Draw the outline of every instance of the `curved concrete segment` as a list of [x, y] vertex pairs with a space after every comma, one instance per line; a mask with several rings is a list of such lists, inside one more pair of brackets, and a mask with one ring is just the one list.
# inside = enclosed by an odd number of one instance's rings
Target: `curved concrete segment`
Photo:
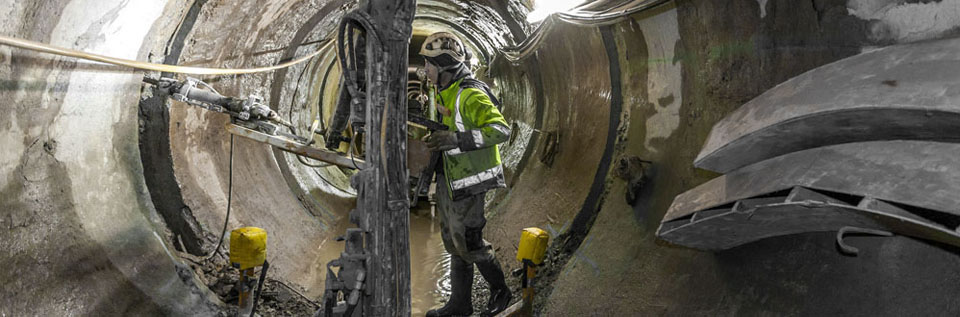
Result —
[[932, 211], [923, 211], [910, 206], [897, 205], [863, 196], [855, 206], [842, 199], [838, 199], [827, 194], [796, 186], [792, 191], [781, 196], [763, 197], [740, 200], [731, 207], [706, 210], [695, 213], [690, 217], [663, 223], [657, 235], [672, 243], [702, 250], [724, 250], [765, 238], [806, 232], [837, 231], [847, 226], [885, 230], [905, 235], [952, 245], [960, 247], [960, 234], [942, 224], [925, 218], [913, 212], [923, 212], [928, 215]]
[[[664, 219], [657, 234], [665, 240], [700, 249], [719, 250], [768, 237], [803, 232], [836, 230], [845, 225], [884, 229], [956, 245], [955, 230], [960, 222], [960, 200], [953, 193], [960, 189], [960, 162], [955, 155], [960, 149], [959, 144], [919, 141], [878, 141], [842, 144], [797, 152], [754, 164], [717, 178], [677, 196]], [[890, 208], [877, 208], [876, 200]], [[816, 197], [812, 205], [808, 196]]]
[[886, 140], [931, 140], [956, 142], [958, 137], [948, 132], [960, 129], [960, 77], [956, 76], [960, 71], [960, 39], [943, 40], [890, 47], [852, 57], [812, 70], [779, 85], [747, 103], [715, 125], [695, 162], [696, 167], [723, 173], [779, 155], [820, 146], [854, 142]]
[[953, 216], [960, 216], [960, 198], [955, 193], [960, 191], [960, 160], [955, 153], [960, 153], [960, 144], [920, 141], [877, 141], [843, 144], [801, 151], [754, 164], [717, 178], [677, 196], [664, 218], [665, 222], [690, 216], [698, 211], [712, 209], [744, 199], [785, 191], [798, 186], [862, 197], [871, 197], [943, 212]]
[[[139, 82], [143, 74], [127, 69], [54, 58], [29, 52], [4, 48], [0, 77], [6, 83], [21, 83], [0, 90], [5, 115], [0, 120], [4, 150], [0, 158], [0, 178], [4, 183], [0, 203], [0, 214], [7, 222], [16, 221], [16, 227], [5, 224], [0, 232], [0, 261], [10, 266], [0, 274], [0, 315], [62, 316], [67, 315], [216, 315], [222, 305], [193, 274], [189, 267], [175, 256], [167, 234], [156, 225], [158, 221], [146, 189], [137, 146]], [[37, 3], [6, 2], [8, 11], [0, 25], [0, 33], [75, 49], [129, 59], [144, 60], [163, 45], [162, 38], [177, 26], [165, 13], [177, 17], [182, 4], [176, 1], [102, 1], [76, 0]]]

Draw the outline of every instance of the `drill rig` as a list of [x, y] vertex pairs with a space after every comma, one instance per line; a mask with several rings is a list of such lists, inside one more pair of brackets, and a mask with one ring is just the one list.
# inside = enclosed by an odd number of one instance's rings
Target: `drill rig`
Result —
[[[407, 93], [408, 49], [415, 9], [415, 0], [362, 0], [359, 8], [346, 14], [337, 29], [338, 57], [343, 74], [338, 102], [326, 135], [328, 149], [336, 148], [342, 140], [337, 139], [348, 124], [355, 133], [365, 135], [366, 163], [350, 181], [358, 194], [357, 207], [350, 212], [350, 221], [358, 226], [347, 230], [346, 235], [338, 239], [345, 242], [345, 249], [340, 258], [329, 263], [321, 316], [410, 316], [409, 206], [409, 174], [406, 161], [407, 141]], [[339, 267], [339, 271], [334, 274], [333, 267]]]
[[[358, 8], [344, 15], [337, 31], [338, 58], [342, 75], [336, 109], [326, 130], [316, 131], [316, 122], [307, 133], [309, 138], [297, 135], [294, 126], [264, 104], [262, 98], [255, 95], [239, 98], [224, 96], [202, 81], [190, 77], [184, 81], [167, 78], [144, 78], [144, 82], [151, 84], [177, 100], [212, 111], [228, 114], [232, 119], [225, 127], [230, 133], [272, 145], [282, 150], [359, 171], [351, 177], [351, 186], [357, 190], [357, 207], [350, 211], [349, 220], [358, 227], [349, 229], [337, 241], [345, 241], [345, 247], [339, 258], [328, 263], [328, 270], [320, 316], [409, 316], [411, 310], [410, 293], [409, 220], [409, 172], [407, 168], [407, 132], [408, 50], [415, 10], [415, 0], [361, 0]], [[359, 159], [336, 152], [343, 141], [352, 145], [361, 141], [366, 155]], [[442, 127], [437, 123], [413, 117], [413, 125], [434, 129]], [[312, 134], [321, 134], [326, 138], [322, 148], [314, 146]], [[348, 125], [352, 131], [352, 137], [342, 136]]]
[[[296, 135], [294, 125], [280, 117], [276, 112], [263, 103], [263, 99], [256, 95], [250, 95], [245, 98], [230, 97], [222, 95], [206, 83], [194, 78], [188, 78], [183, 81], [170, 78], [163, 78], [157, 79], [145, 77], [144, 82], [156, 86], [156, 89], [176, 100], [214, 112], [225, 113], [231, 117], [231, 122], [226, 125], [227, 131], [233, 134], [271, 145], [285, 151], [315, 159], [346, 168], [355, 168], [360, 164], [364, 164], [362, 160], [346, 157], [334, 151], [320, 149], [312, 146], [312, 139]], [[317, 133], [315, 124], [308, 132], [312, 134]], [[291, 132], [284, 132], [287, 128]]]
[[[343, 167], [357, 169], [350, 182], [357, 192], [357, 207], [350, 211], [350, 221], [358, 226], [350, 229], [337, 241], [345, 241], [344, 251], [338, 259], [329, 262], [322, 308], [316, 314], [322, 316], [410, 316], [409, 175], [407, 168], [407, 95], [408, 75], [407, 56], [416, 4], [414, 0], [361, 0], [358, 8], [345, 14], [337, 31], [338, 56], [342, 75], [336, 109], [328, 127], [322, 131], [316, 131], [316, 122], [307, 133], [308, 137], [299, 136], [293, 125], [263, 103], [263, 99], [255, 95], [242, 98], [223, 96], [209, 85], [196, 79], [147, 78], [143, 80], [177, 100], [212, 111], [228, 114], [231, 118], [226, 128], [230, 133], [274, 146], [282, 150]], [[359, 141], [363, 142], [365, 153], [363, 160], [337, 152], [342, 142], [350, 142], [351, 146]], [[325, 140], [323, 148], [313, 145], [313, 134], [322, 134]], [[421, 127], [432, 123], [414, 118], [414, 124]], [[346, 137], [343, 133], [349, 125], [353, 137]]]

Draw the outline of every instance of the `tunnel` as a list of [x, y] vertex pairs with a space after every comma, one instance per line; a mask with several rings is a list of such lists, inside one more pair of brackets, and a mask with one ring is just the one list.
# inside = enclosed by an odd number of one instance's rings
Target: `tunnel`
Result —
[[[486, 194], [484, 235], [509, 273], [523, 267], [515, 257], [523, 228], [538, 227], [550, 234], [545, 263], [534, 280], [533, 312], [539, 316], [778, 315], [959, 315], [960, 267], [956, 189], [955, 131], [960, 68], [960, 0], [671, 0], [665, 1], [417, 0], [408, 53], [411, 82], [425, 62], [417, 53], [428, 34], [449, 31], [462, 39], [473, 57], [467, 63], [501, 102], [512, 134], [500, 147], [507, 187]], [[174, 100], [143, 81], [143, 77], [187, 77], [0, 45], [0, 132], [0, 246], [1, 316], [227, 316], [236, 310], [235, 273], [216, 250], [228, 250], [230, 229], [253, 226], [266, 230], [270, 267], [260, 315], [310, 316], [320, 308], [329, 263], [344, 251], [343, 237], [359, 193], [350, 184], [355, 172], [228, 133], [229, 116]], [[237, 69], [277, 65], [319, 51], [315, 56], [286, 68], [248, 74], [194, 76], [228, 97], [256, 95], [301, 132], [331, 124], [342, 75], [332, 41], [341, 18], [361, 3], [347, 0], [67, 0], [33, 1], [4, 0], [0, 35], [94, 54], [158, 64]], [[449, 263], [430, 201], [410, 211], [411, 316], [442, 305], [449, 294]], [[829, 206], [804, 218], [837, 221], [785, 223], [786, 215], [754, 228], [743, 223], [791, 203], [804, 210]], [[843, 238], [837, 227], [854, 225], [892, 231], [893, 237], [851, 236], [845, 241], [860, 248], [857, 256], [837, 252]], [[409, 138], [407, 150], [412, 175], [428, 154], [418, 137]], [[476, 311], [486, 302], [485, 284], [477, 278], [474, 292]], [[819, 178], [787, 179], [785, 169], [796, 167]], [[520, 301], [520, 278], [508, 273], [515, 303]], [[837, 105], [803, 112], [805, 105]], [[343, 143], [340, 152], [361, 152]]]

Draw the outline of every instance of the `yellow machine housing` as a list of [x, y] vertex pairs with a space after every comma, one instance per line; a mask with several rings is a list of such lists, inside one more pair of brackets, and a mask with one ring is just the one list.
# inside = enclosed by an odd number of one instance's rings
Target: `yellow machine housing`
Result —
[[232, 264], [242, 270], [244, 270], [263, 265], [266, 259], [266, 252], [267, 232], [263, 229], [255, 227], [243, 227], [231, 231], [229, 249], [230, 253], [229, 257]]
[[529, 228], [525, 228], [522, 232], [516, 259], [521, 262], [525, 259], [530, 260], [533, 264], [538, 265], [542, 264], [549, 240], [549, 234], [541, 229], [533, 227]]

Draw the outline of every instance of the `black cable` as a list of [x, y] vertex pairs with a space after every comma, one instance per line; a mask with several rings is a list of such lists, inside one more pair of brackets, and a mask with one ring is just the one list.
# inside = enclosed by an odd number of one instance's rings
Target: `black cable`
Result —
[[[217, 245], [212, 254], [207, 258], [199, 262], [188, 258], [187, 259], [197, 264], [202, 265], [202, 262], [208, 261], [218, 254], [226, 233], [228, 225], [229, 217], [231, 211], [232, 195], [233, 162], [234, 152], [234, 135], [231, 133], [230, 146], [230, 153], [228, 171], [229, 169], [228, 182], [228, 190], [227, 211], [221, 235]], [[270, 267], [266, 260], [262, 269], [260, 282], [255, 297], [253, 312], [255, 312], [257, 299], [259, 299], [265, 277], [266, 270]], [[319, 305], [285, 283], [279, 280], [271, 279], [300, 296], [312, 305], [319, 307]]]
[[318, 102], [318, 118], [320, 121], [321, 131], [326, 131], [327, 128], [325, 123], [322, 118], [323, 114], [323, 108], [324, 94], [326, 89], [327, 83], [330, 73], [333, 68], [337, 64], [336, 57], [330, 64], [325, 72], [321, 85], [320, 92], [320, 98]]
[[[358, 79], [356, 75], [352, 70], [355, 65], [355, 60], [352, 55], [354, 50], [353, 45], [353, 29], [348, 27], [348, 23], [346, 19], [342, 19], [339, 27], [338, 38], [338, 54], [337, 56], [341, 65], [342, 73], [348, 79], [344, 81], [347, 85], [347, 90], [351, 96], [357, 96], [358, 91], [357, 82]], [[351, 55], [347, 55], [346, 49], [349, 45], [351, 50]]]
[[292, 292], [299, 296], [307, 302], [314, 306], [318, 308], [322, 306], [313, 300], [312, 300], [284, 282], [280, 280], [273, 278], [268, 278], [272, 281], [286, 288]]
[[351, 161], [357, 171], [362, 170], [356, 163], [353, 152], [354, 152], [355, 146], [354, 147], [355, 142], [358, 137], [358, 133], [356, 129], [354, 131], [354, 138], [351, 139], [350, 144], [348, 151], [350, 155]]
[[[296, 99], [299, 93], [300, 82], [302, 82], [304, 74], [309, 66], [305, 66], [301, 71], [298, 77], [296, 87], [292, 97], [291, 98], [291, 102], [289, 108], [289, 115], [288, 117], [290, 122], [294, 122], [293, 117], [293, 108], [296, 102]], [[302, 156], [298, 154], [294, 153], [300, 163], [309, 167], [314, 168], [318, 168], [330, 166], [332, 164], [313, 164], [306, 162]], [[289, 129], [293, 135], [298, 135], [297, 130], [292, 126], [287, 128]], [[311, 139], [314, 137], [311, 130], [311, 135], [307, 136]]]
[[[355, 10], [348, 13], [342, 18], [338, 28], [337, 38], [338, 50], [342, 74], [347, 78], [346, 82], [348, 90], [354, 99], [360, 96], [360, 90], [358, 86], [358, 79], [357, 72], [359, 72], [356, 48], [353, 41], [354, 29], [358, 27], [364, 31], [364, 45], [373, 46], [373, 56], [365, 56], [366, 60], [371, 60], [378, 61], [383, 52], [383, 43], [380, 38], [377, 31], [371, 22], [369, 15], [359, 10]], [[359, 135], [358, 131], [355, 127], [353, 139], [350, 144], [350, 155], [351, 161], [357, 170], [361, 170], [356, 163], [353, 152], [356, 140]], [[351, 49], [349, 57], [346, 51], [347, 46]], [[352, 59], [354, 63], [347, 63]]]
[[[307, 67], [308, 69], [311, 62], [312, 64], [313, 60], [311, 57], [311, 61], [301, 70], [297, 80], [295, 89], [293, 93], [289, 107], [290, 111], [288, 116], [290, 123], [294, 122], [293, 113], [293, 108], [296, 102], [297, 95], [298, 97], [300, 84], [303, 79], [303, 75], [306, 73]], [[296, 131], [292, 126], [288, 128], [296, 135]]]
[[[305, 66], [301, 71], [298, 77], [297, 85], [291, 99], [289, 116], [290, 122], [294, 122], [293, 117], [293, 108], [296, 101], [296, 98], [299, 93], [300, 82], [302, 82], [304, 74], [309, 66]], [[320, 91], [320, 97], [319, 108], [317, 117], [321, 124], [323, 123], [322, 118], [322, 104], [327, 78], [336, 62], [332, 62], [325, 72], [323, 82]], [[323, 168], [331, 166], [333, 165], [329, 163], [313, 164], [306, 161], [302, 155], [294, 154], [298, 161], [300, 163], [308, 167], [315, 168]], [[337, 187], [335, 185], [320, 173], [316, 173], [320, 179], [331, 186]], [[293, 134], [297, 136], [297, 131], [292, 127], [288, 127]], [[314, 136], [310, 135], [311, 139]]]
[[227, 209], [226, 216], [224, 222], [223, 229], [216, 247], [213, 251], [213, 253], [207, 258], [203, 262], [211, 260], [215, 255], [219, 254], [219, 250], [222, 245], [226, 232], [228, 226], [229, 218], [231, 210], [232, 194], [233, 163], [234, 151], [234, 136], [235, 135], [231, 134], [230, 143], [229, 157], [228, 180], [228, 186]]
[[266, 277], [266, 273], [269, 267], [269, 262], [265, 260], [261, 269], [260, 280], [259, 278], [257, 290], [255, 292], [254, 298], [251, 310], [250, 317], [254, 317], [259, 299], [262, 292], [263, 287]]
[[[358, 67], [357, 54], [353, 41], [353, 33], [356, 26], [359, 26], [364, 32], [364, 45], [374, 45], [374, 56], [365, 56], [367, 60], [371, 60], [378, 61], [383, 49], [383, 43], [380, 39], [378, 33], [371, 22], [369, 15], [364, 12], [358, 10], [354, 10], [344, 15], [338, 27], [337, 42], [340, 62], [342, 70], [348, 79], [347, 86], [351, 96], [355, 98], [359, 96], [360, 88], [357, 84], [359, 82], [358, 77], [352, 68]], [[349, 58], [346, 53], [346, 47], [350, 46], [351, 52]], [[348, 59], [354, 59], [354, 62], [348, 66]]]

